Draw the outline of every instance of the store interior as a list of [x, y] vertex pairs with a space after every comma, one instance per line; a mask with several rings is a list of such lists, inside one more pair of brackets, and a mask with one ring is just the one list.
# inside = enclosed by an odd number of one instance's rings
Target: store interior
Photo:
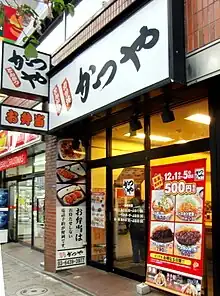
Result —
[[[151, 149], [175, 144], [180, 145], [193, 141], [209, 137], [209, 128], [210, 120], [207, 100], [202, 100], [197, 102], [181, 106], [173, 110], [175, 117], [175, 121], [168, 123], [162, 123], [161, 114], [155, 114], [150, 117], [150, 135]], [[132, 244], [130, 234], [126, 227], [119, 223], [117, 217], [121, 204], [127, 205], [127, 201], [123, 194], [122, 183], [122, 179], [131, 178], [135, 179], [134, 169], [138, 171], [138, 176], [135, 182], [137, 187], [141, 188], [141, 196], [144, 201], [150, 198], [145, 196], [145, 183], [144, 164], [137, 167], [122, 168], [113, 170], [113, 186], [114, 222], [114, 246], [113, 255], [115, 267], [137, 274], [144, 275], [145, 271], [145, 265], [142, 261], [138, 265], [133, 264], [132, 253]], [[150, 167], [167, 164], [178, 163], [200, 159], [206, 159], [206, 177], [205, 200], [205, 269], [206, 271], [204, 285], [209, 291], [209, 295], [212, 295], [212, 222], [211, 203], [212, 199], [211, 192], [211, 178], [210, 153], [208, 152], [189, 154], [165, 158], [154, 159], [150, 161]], [[129, 122], [112, 128], [112, 156], [116, 156], [144, 150], [144, 124], [143, 119], [140, 119], [142, 127], [135, 135], [131, 136], [129, 130]], [[106, 256], [106, 246], [105, 229], [100, 229], [92, 226], [92, 260], [104, 263]], [[104, 131], [92, 137], [92, 144], [91, 157], [93, 160], [106, 157], [106, 135]], [[92, 169], [91, 176], [91, 189], [93, 193], [98, 191], [106, 192], [106, 169], [103, 167]]]

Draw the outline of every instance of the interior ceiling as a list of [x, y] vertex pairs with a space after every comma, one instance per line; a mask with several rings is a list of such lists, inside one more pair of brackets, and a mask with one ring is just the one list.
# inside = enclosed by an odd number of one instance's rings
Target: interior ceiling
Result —
[[[156, 114], [151, 116], [150, 125], [151, 123], [151, 135], [161, 136], [164, 137], [168, 137], [172, 139], [169, 143], [170, 144], [183, 140], [188, 141], [209, 137], [209, 126], [201, 123], [198, 123], [186, 120], [185, 118], [189, 116], [197, 113], [207, 115], [209, 114], [208, 109], [208, 100], [202, 100], [197, 102], [186, 105], [173, 109], [175, 117], [175, 121], [168, 123], [163, 123], [161, 118], [161, 114]], [[142, 144], [145, 140], [133, 137], [129, 137], [123, 136], [129, 132], [129, 123], [125, 123], [127, 124], [120, 125], [113, 128], [112, 136], [113, 140], [117, 140], [138, 143]], [[152, 146], [161, 146], [169, 144], [167, 143], [169, 142], [151, 141]], [[142, 129], [137, 131], [137, 133], [144, 134], [144, 124], [143, 119], [140, 119], [142, 125]], [[102, 137], [105, 136], [104, 132], [102, 132], [96, 136]]]

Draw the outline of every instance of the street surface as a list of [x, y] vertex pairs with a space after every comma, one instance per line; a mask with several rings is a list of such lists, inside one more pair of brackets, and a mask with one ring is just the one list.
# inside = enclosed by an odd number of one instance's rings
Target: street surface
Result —
[[67, 285], [44, 274], [39, 271], [34, 269], [30, 266], [26, 265], [7, 254], [2, 253], [3, 261], [3, 270], [5, 286], [5, 290], [6, 296], [83, 296], [86, 295]]

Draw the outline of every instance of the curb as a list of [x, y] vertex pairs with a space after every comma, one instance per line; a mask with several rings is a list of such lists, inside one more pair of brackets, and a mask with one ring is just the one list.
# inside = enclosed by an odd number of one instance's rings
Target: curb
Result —
[[33, 269], [34, 270], [40, 272], [42, 274], [52, 278], [61, 282], [67, 285], [68, 286], [73, 288], [89, 296], [97, 296], [97, 295], [92, 293], [85, 289], [75, 284], [71, 283], [68, 281], [62, 278], [61, 278], [55, 274], [51, 273], [45, 271], [40, 268], [38, 268], [27, 263], [3, 251], [2, 252], [3, 255], [16, 261], [21, 263], [26, 266]]

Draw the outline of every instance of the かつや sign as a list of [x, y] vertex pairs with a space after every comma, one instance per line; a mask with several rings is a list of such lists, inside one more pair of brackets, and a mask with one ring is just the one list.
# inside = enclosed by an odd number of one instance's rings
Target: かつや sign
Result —
[[2, 93], [13, 95], [19, 97], [25, 97], [26, 94], [29, 97], [35, 98], [40, 97], [48, 97], [48, 92], [49, 90], [47, 73], [50, 69], [50, 55], [44, 54], [39, 52], [37, 58], [27, 58], [24, 53], [24, 48], [16, 45], [3, 42], [1, 50], [1, 85], [0, 89]]

